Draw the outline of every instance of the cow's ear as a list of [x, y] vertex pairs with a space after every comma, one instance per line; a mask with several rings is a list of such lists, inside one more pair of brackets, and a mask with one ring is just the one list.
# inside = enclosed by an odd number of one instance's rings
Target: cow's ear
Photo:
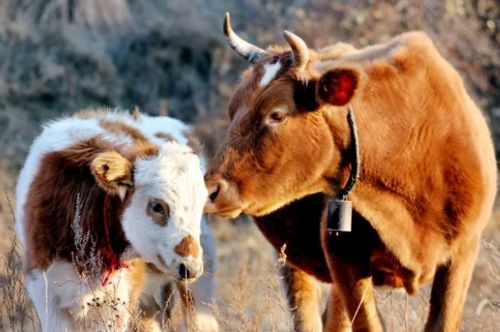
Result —
[[96, 180], [97, 184], [106, 191], [112, 194], [117, 195], [123, 200], [125, 198], [128, 188], [133, 185], [132, 177], [133, 167], [131, 162], [116, 151], [108, 151], [97, 154], [91, 163], [91, 171]]
[[316, 110], [319, 106], [316, 96], [316, 86], [317, 82], [312, 80], [303, 81], [297, 80], [295, 83], [293, 94], [294, 101], [298, 110], [305, 111], [312, 111]]
[[350, 69], [340, 69], [336, 68], [328, 71], [321, 76], [317, 84], [317, 90], [316, 92], [318, 100], [322, 103], [326, 103], [337, 106], [342, 106], [350, 102], [358, 86], [360, 75], [356, 70]]

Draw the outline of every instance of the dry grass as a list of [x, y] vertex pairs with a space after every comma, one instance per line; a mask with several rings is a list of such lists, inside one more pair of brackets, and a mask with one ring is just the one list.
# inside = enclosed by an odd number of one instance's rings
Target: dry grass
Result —
[[[290, 331], [291, 320], [278, 271], [279, 261], [275, 252], [249, 219], [229, 221], [212, 217], [211, 224], [217, 244], [218, 260], [218, 270], [215, 277], [218, 288], [218, 297], [214, 299], [213, 308], [222, 331]], [[25, 291], [18, 246], [13, 239], [13, 214], [8, 197], [13, 197], [13, 177], [11, 172], [1, 169], [2, 174], [0, 190], [4, 193], [0, 200], [0, 224], [4, 235], [1, 240], [0, 254], [0, 297], [6, 300], [0, 301], [0, 310], [2, 317], [0, 324], [0, 331], [30, 331], [38, 329], [39, 322]], [[462, 325], [462, 331], [495, 331], [500, 324], [500, 204], [497, 204], [493, 217], [485, 232], [467, 300]], [[421, 331], [428, 311], [428, 298], [431, 288], [427, 286], [414, 296], [408, 296], [402, 291], [386, 289], [376, 289], [379, 307], [388, 331]], [[165, 326], [178, 326], [182, 319], [182, 312], [178, 305], [175, 309], [172, 323], [165, 317]]]
[[287, 304], [282, 291], [281, 279], [278, 273], [276, 255], [271, 247], [258, 231], [253, 223], [246, 221], [231, 222], [224, 220], [216, 220], [212, 225], [217, 245], [219, 266], [216, 276], [216, 280], [218, 284], [219, 298], [215, 307], [217, 314], [217, 318], [222, 327], [222, 331], [240, 331], [244, 332], [259, 331], [289, 331], [291, 326], [291, 318], [288, 312]]
[[3, 299], [0, 302], [0, 331], [35, 331], [39, 325], [38, 319], [25, 288], [24, 279], [21, 274], [22, 265], [19, 253], [19, 247], [14, 238], [11, 238], [11, 245], [7, 252], [4, 252], [3, 263], [0, 267], [0, 297]]
[[[277, 266], [276, 254], [254, 225], [247, 221], [230, 222], [223, 220], [218, 220], [212, 223], [218, 249], [219, 268], [216, 275], [218, 287], [218, 295], [212, 306], [222, 331], [254, 332], [259, 331], [289, 331], [291, 327], [291, 317], [288, 310]], [[500, 233], [486, 235], [483, 241], [466, 304], [462, 325], [462, 331], [474, 331], [495, 332], [500, 324], [500, 248], [498, 240]], [[0, 331], [35, 331], [39, 323], [24, 289], [17, 245], [13, 242], [0, 268], [0, 296], [8, 301], [0, 302], [3, 319], [0, 324]], [[386, 325], [387, 331], [422, 331], [428, 311], [428, 299], [430, 292], [430, 286], [426, 286], [416, 296], [408, 296], [404, 291], [379, 288], [377, 292], [378, 305]], [[172, 324], [166, 317], [164, 326], [177, 326], [182, 319], [180, 307], [176, 307]], [[493, 223], [499, 223], [497, 218]]]

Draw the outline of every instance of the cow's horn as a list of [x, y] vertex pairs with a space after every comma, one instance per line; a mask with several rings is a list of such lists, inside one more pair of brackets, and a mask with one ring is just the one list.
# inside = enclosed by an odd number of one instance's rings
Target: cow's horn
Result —
[[230, 46], [233, 50], [252, 64], [256, 62], [260, 57], [266, 53], [265, 51], [258, 47], [254, 45], [247, 42], [239, 37], [232, 29], [230, 23], [230, 17], [229, 13], [226, 13], [225, 16], [223, 30], [224, 28], [224, 33]]
[[304, 40], [295, 34], [286, 30], [285, 30], [283, 34], [286, 40], [290, 46], [292, 50], [293, 54], [294, 62], [293, 66], [301, 70], [305, 69], [306, 66], [309, 60], [309, 50]]

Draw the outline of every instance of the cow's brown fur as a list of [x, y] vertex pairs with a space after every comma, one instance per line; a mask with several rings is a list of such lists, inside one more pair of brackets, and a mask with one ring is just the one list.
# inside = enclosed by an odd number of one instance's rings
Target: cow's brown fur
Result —
[[[457, 72], [443, 59], [427, 36], [416, 31], [402, 35], [387, 43], [357, 51], [345, 44], [312, 53], [306, 69], [300, 72], [294, 68], [291, 53], [281, 48], [273, 48], [243, 75], [242, 82], [229, 102], [230, 128], [206, 176], [207, 187], [217, 187], [207, 211], [233, 216], [243, 212], [253, 215], [260, 229], [278, 250], [286, 242], [290, 264], [326, 281], [333, 280], [338, 283], [337, 296], [331, 303], [342, 303], [350, 319], [358, 312], [352, 329], [375, 331], [382, 330], [372, 295], [373, 283], [405, 288], [411, 293], [434, 278], [430, 314], [426, 329], [430, 331], [457, 331], [482, 229], [489, 218], [496, 191], [496, 164], [491, 140], [485, 120], [467, 93]], [[357, 84], [350, 100], [357, 120], [362, 164], [360, 178], [350, 197], [354, 205], [353, 232], [333, 236], [319, 229], [326, 196], [335, 193], [347, 180], [350, 170], [350, 130], [347, 124], [345, 107], [334, 106], [339, 99], [322, 93], [325, 76], [343, 72], [350, 73]], [[264, 120], [277, 106], [286, 107], [290, 113], [282, 125], [268, 129]], [[265, 63], [278, 60], [283, 65], [276, 77], [264, 87], [259, 86]], [[333, 332], [341, 327], [328, 323]], [[329, 309], [339, 315], [344, 311]]]
[[[116, 151], [121, 149], [97, 137], [86, 141], [78, 143], [64, 150], [52, 152], [45, 155], [40, 163], [40, 169], [37, 173], [30, 187], [25, 208], [25, 220], [30, 221], [25, 228], [27, 239], [27, 258], [26, 267], [28, 271], [35, 269], [46, 269], [54, 259], [72, 260], [72, 254], [76, 253], [75, 236], [72, 224], [76, 217], [77, 197], [80, 197], [81, 210], [78, 218], [82, 229], [82, 234], [89, 234], [95, 243], [98, 250], [104, 250], [109, 243], [115, 255], [121, 255], [127, 244], [119, 219], [124, 208], [128, 203], [126, 199], [122, 202], [118, 196], [110, 193], [97, 185], [90, 166], [97, 155], [107, 152]], [[153, 151], [158, 151], [154, 147], [146, 144], [141, 144], [134, 149], [133, 155], [128, 151], [127, 156], [131, 158], [147, 155]], [[103, 268], [108, 268], [111, 261], [107, 260], [108, 255], [103, 255]], [[106, 238], [104, 227], [105, 221], [109, 227], [110, 239]], [[78, 253], [82, 255], [90, 255], [91, 245], [89, 242], [86, 253]]]

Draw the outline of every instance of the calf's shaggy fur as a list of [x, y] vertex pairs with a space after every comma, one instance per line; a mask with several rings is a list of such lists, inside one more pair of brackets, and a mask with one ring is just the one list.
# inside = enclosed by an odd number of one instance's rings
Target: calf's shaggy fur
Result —
[[[165, 117], [153, 117], [137, 114], [133, 116], [123, 112], [89, 111], [48, 123], [39, 137], [35, 140], [19, 177], [16, 193], [17, 232], [23, 248], [28, 290], [38, 313], [43, 331], [88, 331], [103, 330], [124, 331], [132, 328], [159, 330], [162, 318], [169, 319], [169, 312], [163, 312], [163, 306], [171, 300], [173, 286], [178, 283], [183, 295], [194, 299], [196, 308], [194, 321], [204, 330], [217, 331], [217, 323], [206, 306], [213, 298], [214, 246], [210, 231], [202, 214], [207, 192], [203, 180], [203, 160], [187, 146], [187, 138], [183, 135], [190, 129], [179, 121]], [[185, 288], [185, 282], [198, 279], [191, 289]], [[205, 274], [201, 277], [203, 270], [205, 260]]]

